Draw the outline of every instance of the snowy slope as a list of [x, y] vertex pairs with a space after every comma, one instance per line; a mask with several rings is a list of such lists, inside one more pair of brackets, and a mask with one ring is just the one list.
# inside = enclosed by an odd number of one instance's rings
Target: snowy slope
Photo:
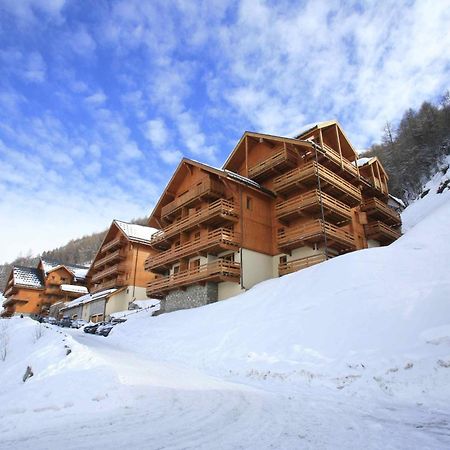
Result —
[[[409, 206], [404, 213], [405, 235], [389, 247], [369, 249], [345, 255], [297, 273], [263, 283], [233, 299], [199, 308], [153, 317], [145, 312], [131, 316], [125, 324], [116, 326], [108, 338], [87, 335], [79, 330], [60, 330], [51, 326], [36, 340], [36, 323], [24, 318], [0, 322], [8, 324], [10, 340], [8, 357], [0, 363], [0, 448], [51, 448], [95, 448], [99, 436], [107, 436], [117, 448], [257, 448], [450, 448], [450, 226], [450, 194], [438, 194], [431, 189], [428, 195]], [[36, 375], [24, 383], [20, 380], [28, 364]], [[440, 174], [433, 182], [438, 187], [446, 175]]]

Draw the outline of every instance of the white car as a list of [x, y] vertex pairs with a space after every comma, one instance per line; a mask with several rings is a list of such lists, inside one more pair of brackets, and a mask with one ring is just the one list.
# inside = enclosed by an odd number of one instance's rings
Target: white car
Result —
[[78, 329], [86, 325], [87, 325], [88, 321], [87, 323], [86, 321], [81, 319], [78, 319], [73, 321], [71, 326], [72, 328], [76, 328]]

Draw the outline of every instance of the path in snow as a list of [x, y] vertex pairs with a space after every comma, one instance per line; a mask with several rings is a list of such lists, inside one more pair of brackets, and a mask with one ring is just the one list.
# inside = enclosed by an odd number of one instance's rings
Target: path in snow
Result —
[[286, 383], [261, 382], [254, 386], [214, 378], [188, 368], [152, 361], [140, 355], [114, 348], [107, 339], [85, 334], [77, 330], [70, 330], [69, 334], [109, 370], [112, 381], [107, 392], [101, 392], [81, 411], [74, 399], [74, 405], [58, 411], [47, 409], [38, 412], [19, 414], [0, 425], [0, 449], [52, 449], [62, 447], [66, 449], [86, 449], [101, 445], [112, 445], [116, 448], [133, 447], [139, 449], [203, 449], [240, 448], [244, 449], [337, 448], [422, 448], [444, 448], [450, 445], [448, 425], [450, 417], [423, 409], [377, 401], [367, 403], [367, 399], [347, 395], [341, 391], [307, 386], [294, 388]]

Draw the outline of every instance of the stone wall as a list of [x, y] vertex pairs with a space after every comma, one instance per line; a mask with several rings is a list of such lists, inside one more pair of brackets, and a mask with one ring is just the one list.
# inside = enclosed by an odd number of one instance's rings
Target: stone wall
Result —
[[209, 282], [204, 285], [200, 285], [200, 284], [189, 286], [184, 290], [178, 290], [170, 292], [161, 302], [161, 312], [169, 312], [181, 309], [185, 309], [197, 307], [218, 301], [218, 284]]

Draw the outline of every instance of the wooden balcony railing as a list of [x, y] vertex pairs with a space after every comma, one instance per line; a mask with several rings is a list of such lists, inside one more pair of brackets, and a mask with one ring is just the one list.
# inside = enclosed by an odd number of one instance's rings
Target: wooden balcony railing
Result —
[[225, 220], [229, 220], [236, 221], [238, 217], [238, 209], [233, 202], [223, 199], [219, 199], [197, 212], [181, 219], [166, 227], [164, 229], [153, 234], [151, 241], [151, 245], [156, 245], [163, 241], [176, 235], [182, 231], [186, 231], [195, 226], [215, 218], [221, 218]]
[[392, 228], [388, 226], [382, 222], [377, 221], [364, 226], [367, 239], [373, 239], [378, 241], [384, 244], [390, 243], [396, 240], [401, 236], [401, 232]]
[[224, 249], [234, 249], [240, 247], [240, 235], [232, 230], [225, 228], [220, 228], [210, 232], [204, 237], [184, 243], [178, 247], [163, 252], [157, 255], [153, 255], [148, 258], [145, 263], [145, 270], [153, 270], [163, 268], [180, 259], [197, 253], [204, 252], [214, 253]]
[[171, 202], [161, 208], [161, 217], [165, 218], [176, 212], [181, 208], [190, 204], [201, 198], [219, 198], [223, 195], [224, 191], [223, 185], [217, 181], [209, 177], [205, 177], [198, 183], [192, 186], [184, 193]]
[[401, 219], [400, 214], [391, 208], [385, 203], [376, 198], [372, 198], [370, 199], [364, 200], [361, 206], [361, 210], [367, 213], [368, 217], [376, 219], [379, 219], [389, 225], [395, 226], [399, 226], [401, 223]]
[[298, 159], [298, 155], [296, 151], [288, 148], [283, 148], [283, 149], [275, 153], [269, 157], [258, 163], [248, 169], [248, 177], [254, 180], [260, 181], [267, 176], [267, 175], [274, 170], [281, 170], [294, 167], [297, 163]]
[[125, 249], [121, 248], [97, 260], [94, 264], [94, 268], [97, 268], [102, 266], [106, 264], [106, 263], [110, 263], [115, 261], [124, 259], [126, 257], [126, 253]]
[[367, 194], [376, 195], [381, 197], [385, 197], [389, 194], [384, 184], [378, 178], [367, 175], [361, 175], [361, 178], [363, 189]]
[[343, 156], [341, 160], [341, 156], [338, 151], [335, 150], [331, 147], [326, 144], [323, 144], [323, 150], [317, 147], [319, 162], [325, 157], [336, 165], [341, 167], [344, 171], [351, 175], [354, 178], [358, 178], [358, 170], [356, 166], [350, 161]]
[[294, 260], [279, 264], [278, 269], [279, 276], [281, 276], [303, 269], [319, 263], [323, 262], [327, 260], [326, 254], [318, 254]]
[[356, 250], [356, 240], [352, 234], [320, 219], [316, 219], [301, 225], [290, 228], [282, 229], [278, 231], [278, 246], [282, 249], [288, 249], [297, 248], [306, 244], [310, 244], [324, 242], [325, 233], [327, 237], [327, 245], [331, 248], [341, 251]]
[[148, 297], [155, 296], [160, 296], [171, 290], [200, 282], [213, 281], [239, 281], [240, 277], [240, 264], [236, 262], [232, 262], [220, 259], [216, 261], [202, 265], [194, 269], [188, 269], [169, 276], [160, 278], [148, 283], [146, 292]]
[[300, 186], [312, 186], [318, 184], [318, 178], [320, 178], [322, 191], [334, 194], [350, 205], [353, 206], [361, 202], [361, 193], [359, 189], [347, 181], [324, 166], [313, 161], [311, 161], [286, 173], [274, 179], [274, 190], [278, 193], [285, 193], [291, 191]]
[[92, 277], [92, 281], [95, 282], [104, 278], [107, 277], [117, 274], [122, 273], [125, 271], [125, 266], [121, 264], [115, 264], [115, 265], [108, 267], [105, 269], [99, 272], [95, 273]]
[[5, 291], [4, 296], [7, 297], [17, 292], [18, 289], [17, 286], [11, 285], [13, 286], [7, 285], [9, 286], [7, 290]]
[[318, 189], [315, 189], [306, 193], [289, 199], [285, 201], [280, 202], [275, 205], [275, 214], [278, 219], [285, 220], [300, 215], [305, 212], [311, 213], [314, 212], [321, 213], [321, 203], [324, 210], [324, 214], [327, 219], [341, 223], [351, 220], [352, 214], [350, 207], [324, 192], [321, 193]]
[[126, 242], [126, 241], [125, 237], [121, 236], [120, 236], [103, 245], [101, 249], [101, 253], [108, 251], [120, 246], [124, 243]]
[[103, 283], [98, 284], [91, 289], [91, 293], [95, 293], [106, 289], [119, 288], [123, 286], [125, 286], [126, 282], [124, 277], [118, 276], [116, 278], [102, 282]]

